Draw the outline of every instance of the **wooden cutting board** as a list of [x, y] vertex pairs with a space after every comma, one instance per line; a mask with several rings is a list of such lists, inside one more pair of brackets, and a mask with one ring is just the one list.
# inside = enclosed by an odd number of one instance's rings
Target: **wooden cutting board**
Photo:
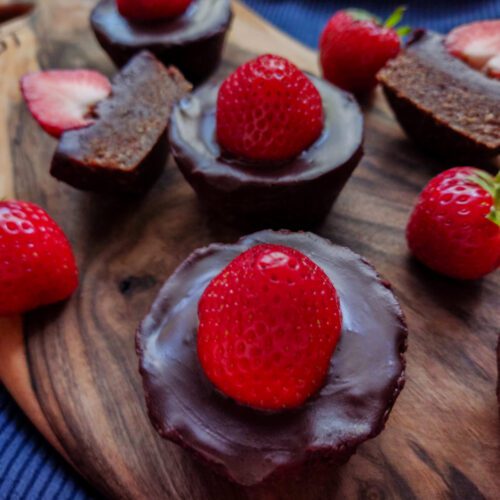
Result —
[[[495, 395], [496, 371], [494, 348], [499, 327], [500, 272], [476, 283], [459, 283], [431, 274], [410, 259], [405, 245], [404, 227], [419, 189], [444, 166], [423, 155], [404, 137], [380, 95], [366, 105], [366, 155], [318, 233], [365, 255], [392, 284], [407, 315], [410, 331], [407, 384], [382, 435], [363, 445], [347, 466], [296, 482], [284, 481], [268, 489], [246, 490], [226, 482], [192, 460], [188, 454], [157, 436], [147, 418], [134, 347], [134, 331], [164, 280], [193, 249], [213, 241], [233, 242], [240, 234], [207, 215], [171, 161], [155, 188], [142, 199], [120, 199], [79, 192], [51, 178], [48, 169], [55, 142], [39, 129], [22, 103], [17, 87], [18, 76], [38, 67], [90, 67], [112, 75], [114, 69], [93, 38], [87, 23], [93, 0], [45, 0], [39, 3], [33, 16], [0, 25], [0, 196], [13, 196], [42, 204], [62, 226], [74, 245], [81, 271], [81, 286], [69, 303], [40, 310], [24, 317], [0, 320], [0, 375], [5, 385], [44, 435], [84, 477], [104, 495], [115, 498], [237, 499], [242, 498], [322, 499], [345, 498], [498, 498], [500, 494], [500, 457], [498, 408]], [[256, 53], [272, 51], [287, 56], [304, 68], [317, 73], [317, 55], [284, 35], [235, 2], [236, 17], [225, 54], [226, 65], [240, 63]]]

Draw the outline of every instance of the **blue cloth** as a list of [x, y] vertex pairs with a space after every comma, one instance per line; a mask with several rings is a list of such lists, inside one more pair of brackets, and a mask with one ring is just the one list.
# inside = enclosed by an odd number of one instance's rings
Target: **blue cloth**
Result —
[[90, 490], [49, 445], [23, 414], [14, 402], [3, 386], [0, 386], [0, 500], [20, 499], [39, 500], [50, 500], [54, 499], [69, 500], [84, 500], [92, 498]]
[[[15, 499], [41, 499], [45, 500], [84, 499], [92, 498], [90, 491], [70, 468], [59, 458], [22, 414], [3, 387], [0, 386], [0, 500]], [[354, 6], [367, 9], [384, 18], [398, 5], [406, 4], [409, 8], [405, 18], [406, 23], [414, 27], [427, 27], [438, 31], [447, 32], [453, 27], [473, 20], [491, 18], [500, 18], [500, 0], [434, 0], [394, 1], [358, 0], [352, 1], [308, 0], [246, 0], [247, 4], [281, 29], [312, 47], [316, 47], [320, 33], [329, 16], [337, 9]]]
[[500, 18], [500, 0], [494, 0], [384, 0], [245, 0], [248, 5], [284, 31], [312, 47], [317, 47], [320, 34], [329, 17], [338, 9], [355, 7], [365, 9], [384, 19], [398, 6], [405, 4], [408, 8], [404, 18], [404, 23], [414, 27], [423, 27], [446, 33], [454, 27], [474, 20]]

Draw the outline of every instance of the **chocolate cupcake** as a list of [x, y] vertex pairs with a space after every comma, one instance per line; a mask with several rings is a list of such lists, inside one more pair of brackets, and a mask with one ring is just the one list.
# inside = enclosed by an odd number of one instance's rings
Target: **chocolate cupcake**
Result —
[[[407, 329], [401, 309], [389, 286], [363, 258], [349, 250], [310, 233], [262, 231], [246, 237], [231, 245], [214, 244], [196, 251], [179, 267], [163, 286], [150, 311], [138, 329], [136, 341], [148, 410], [153, 426], [161, 436], [182, 446], [215, 470], [233, 481], [246, 486], [256, 485], [280, 475], [318, 461], [337, 466], [346, 462], [359, 445], [382, 431], [394, 403], [404, 384]], [[217, 301], [221, 296], [213, 287], [216, 282], [230, 295], [241, 292], [244, 296], [248, 289], [238, 290], [231, 285], [231, 276], [238, 276], [243, 287], [246, 274], [231, 274], [230, 266], [239, 265], [238, 258], [266, 246], [273, 246], [274, 260], [266, 260], [271, 269], [268, 281], [259, 284], [265, 295], [285, 276], [290, 292], [299, 283], [290, 278], [288, 266], [293, 270], [302, 256], [326, 276], [329, 284], [335, 287], [341, 315], [330, 317], [332, 324], [340, 318], [341, 334], [332, 357], [327, 360], [325, 376], [309, 397], [279, 409], [279, 404], [266, 411], [263, 399], [260, 408], [239, 396], [238, 390], [228, 395], [223, 383], [210, 370], [204, 349], [206, 338], [200, 339], [200, 327], [211, 329], [205, 315], [199, 325], [197, 314], [203, 315], [208, 303], [199, 304], [208, 295]], [[270, 366], [293, 353], [295, 338], [291, 328], [284, 336], [270, 323], [286, 324], [287, 318], [280, 320], [280, 308], [286, 305], [273, 302], [272, 311], [262, 309], [260, 318], [269, 317], [268, 324], [257, 328], [257, 343], [262, 332], [267, 331], [269, 346], [263, 350], [250, 349], [250, 357], [266, 356], [273, 349], [273, 360], [257, 366]], [[317, 322], [310, 323], [309, 333], [328, 324], [324, 307], [319, 307]], [[228, 351], [213, 351], [223, 366], [232, 355], [230, 346]], [[316, 288], [298, 291], [310, 297], [325, 297]], [[257, 377], [246, 378], [242, 375], [234, 379], [242, 384], [253, 383]], [[258, 300], [248, 292], [247, 307], [257, 307]], [[280, 391], [283, 370], [272, 376], [280, 380], [273, 390]], [[302, 357], [298, 365], [290, 369], [301, 371], [307, 364]], [[293, 252], [293, 259], [283, 262], [283, 253]], [[268, 337], [271, 330], [284, 341]], [[223, 339], [230, 339], [233, 332], [221, 333]], [[315, 273], [306, 272], [300, 275], [308, 279]], [[306, 384], [311, 371], [302, 373]], [[217, 312], [211, 301], [208, 311]], [[282, 403], [283, 391], [275, 395]], [[255, 332], [244, 330], [255, 340]], [[289, 297], [287, 290], [281, 298]], [[227, 314], [236, 314], [233, 308]]]
[[230, 0], [194, 0], [185, 12], [174, 18], [150, 20], [151, 21], [128, 19], [119, 12], [115, 0], [101, 0], [91, 13], [90, 23], [99, 43], [118, 67], [124, 66], [133, 55], [142, 50], [148, 50], [153, 53], [167, 66], [176, 66], [191, 83], [199, 83], [212, 74], [219, 64], [226, 34], [232, 19]]
[[[242, 113], [242, 120], [256, 120], [255, 127], [250, 133], [261, 134], [246, 150], [243, 138], [237, 146], [236, 154], [220, 144], [219, 122], [225, 123], [226, 118], [220, 114], [221, 88], [228, 81], [208, 83], [178, 103], [172, 114], [169, 134], [172, 152], [177, 164], [204, 204], [222, 216], [241, 222], [245, 221], [255, 225], [299, 227], [316, 223], [324, 218], [362, 157], [363, 118], [357, 102], [352, 96], [319, 78], [301, 73], [317, 94], [317, 100], [323, 111], [322, 121], [313, 140], [291, 157], [279, 158], [280, 150], [301, 140], [317, 123], [307, 124], [308, 117], [294, 121], [287, 116], [292, 106], [302, 106], [301, 100], [306, 91], [286, 99], [288, 89], [281, 79], [279, 83], [282, 87], [277, 91], [272, 76], [256, 76], [249, 85], [257, 87], [256, 91], [244, 89], [251, 102]], [[266, 58], [263, 71], [273, 64], [287, 67], [288, 63], [273, 56], [264, 56], [246, 65], [251, 66]], [[265, 150], [270, 159], [249, 157]], [[264, 124], [262, 132], [258, 130], [263, 119], [268, 119], [272, 125]], [[245, 65], [229, 78], [245, 70]], [[241, 131], [241, 137], [248, 136], [248, 131]], [[279, 103], [266, 102], [266, 99], [279, 101]], [[300, 72], [296, 67], [291, 73]], [[275, 133], [280, 135], [273, 141]], [[307, 109], [313, 109], [308, 102]], [[276, 63], [268, 62], [277, 59]]]

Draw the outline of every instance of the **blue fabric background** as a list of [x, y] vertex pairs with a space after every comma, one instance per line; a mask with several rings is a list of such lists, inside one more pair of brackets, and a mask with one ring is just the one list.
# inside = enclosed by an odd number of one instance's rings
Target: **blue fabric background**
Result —
[[[0, 500], [15, 499], [86, 499], [95, 497], [86, 486], [46, 443], [21, 412], [0, 384]], [[356, 0], [352, 2], [331, 0], [246, 0], [247, 4], [280, 28], [305, 43], [313, 47], [317, 45], [321, 30], [330, 15], [337, 9], [354, 6], [368, 9], [384, 18], [398, 5], [405, 4], [409, 7], [405, 21], [413, 27], [426, 27], [439, 31], [446, 32], [456, 25], [478, 19], [493, 18], [500, 18], [500, 0], [422, 0], [406, 1]]]

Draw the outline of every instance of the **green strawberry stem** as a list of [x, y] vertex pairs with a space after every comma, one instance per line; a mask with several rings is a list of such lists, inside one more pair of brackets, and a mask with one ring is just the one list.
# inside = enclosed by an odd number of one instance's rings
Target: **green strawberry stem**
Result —
[[401, 21], [407, 8], [406, 6], [399, 6], [392, 12], [385, 22], [380, 18], [366, 10], [354, 8], [344, 10], [355, 20], [360, 21], [370, 21], [380, 26], [390, 29], [394, 29], [398, 36], [403, 37], [409, 34], [413, 30], [408, 26], [397, 26]]
[[399, 37], [404, 37], [408, 35], [412, 32], [412, 28], [409, 26], [403, 26], [401, 27], [400, 27], [395, 30]]
[[401, 21], [407, 8], [406, 6], [398, 6], [387, 19], [384, 24], [384, 27], [391, 28], [392, 28], [399, 24]]
[[474, 175], [472, 175], [470, 179], [481, 187], [491, 195], [493, 200], [490, 212], [487, 216], [487, 219], [500, 226], [500, 170], [495, 178], [483, 170], [477, 170]]
[[406, 25], [397, 27], [397, 25], [402, 21], [405, 11], [406, 13], [407, 7], [405, 6], [398, 6], [394, 11], [387, 19], [383, 25], [385, 27], [390, 29], [395, 28], [396, 33], [401, 37], [408, 35], [412, 31], [411, 27]]

